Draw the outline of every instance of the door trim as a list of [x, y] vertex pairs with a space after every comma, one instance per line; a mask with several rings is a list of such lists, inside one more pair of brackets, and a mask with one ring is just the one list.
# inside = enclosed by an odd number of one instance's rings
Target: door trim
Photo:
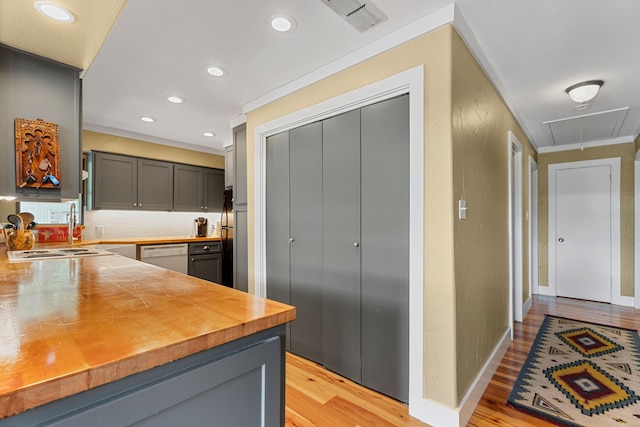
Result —
[[423, 313], [424, 295], [423, 267], [424, 263], [424, 102], [424, 66], [420, 65], [382, 80], [257, 126], [254, 130], [254, 232], [255, 293], [260, 296], [266, 296], [266, 221], [265, 210], [266, 192], [265, 183], [266, 161], [266, 138], [272, 135], [400, 95], [409, 93], [410, 138], [409, 159], [409, 304], [409, 408], [422, 408], [428, 402], [423, 396], [424, 362], [424, 317]]
[[557, 293], [556, 274], [557, 276], [556, 253], [556, 171], [563, 169], [600, 166], [610, 166], [611, 170], [611, 303], [618, 305], [628, 305], [627, 297], [621, 296], [620, 225], [620, 181], [621, 159], [617, 157], [564, 163], [548, 164], [548, 216], [549, 220], [548, 235], [549, 295], [556, 297]]
[[523, 317], [523, 235], [522, 214], [523, 210], [522, 183], [522, 153], [523, 147], [512, 131], [508, 131], [509, 151], [509, 259], [510, 303], [510, 325], [514, 320], [522, 323]]
[[528, 284], [530, 297], [528, 301], [525, 301], [525, 309], [524, 313], [525, 317], [531, 306], [532, 294], [538, 294], [539, 283], [538, 285], [538, 270], [539, 266], [538, 253], [538, 246], [539, 242], [538, 237], [538, 166], [535, 160], [529, 155], [528, 182], [529, 182], [528, 207], [528, 230], [529, 252], [528, 256], [529, 276]]
[[636, 152], [634, 159], [634, 303], [633, 307], [640, 310], [640, 150]]

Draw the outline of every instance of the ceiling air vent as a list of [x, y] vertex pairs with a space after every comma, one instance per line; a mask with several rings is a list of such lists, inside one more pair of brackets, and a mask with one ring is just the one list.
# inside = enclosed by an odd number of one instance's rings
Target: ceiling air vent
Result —
[[387, 19], [387, 17], [374, 5], [370, 1], [360, 0], [321, 0], [349, 23], [361, 32], [368, 30], [377, 24]]

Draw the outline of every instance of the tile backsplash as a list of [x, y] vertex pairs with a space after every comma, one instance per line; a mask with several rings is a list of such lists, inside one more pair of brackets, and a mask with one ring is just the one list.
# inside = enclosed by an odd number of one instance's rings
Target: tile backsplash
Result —
[[208, 235], [217, 235], [220, 230], [213, 231], [213, 227], [220, 221], [221, 214], [217, 212], [200, 213], [188, 212], [127, 211], [102, 210], [84, 211], [84, 222], [83, 239], [100, 239], [150, 237], [185, 237], [194, 235], [194, 220], [198, 217], [206, 217], [208, 221]]

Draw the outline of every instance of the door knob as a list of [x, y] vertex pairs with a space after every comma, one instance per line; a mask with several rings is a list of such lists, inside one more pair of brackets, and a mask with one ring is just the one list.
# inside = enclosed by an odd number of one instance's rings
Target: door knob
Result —
[[557, 240], [560, 242], [564, 242], [564, 238], [561, 237]]
[[354, 242], [353, 246], [355, 247], [359, 247], [359, 243], [358, 242]]
[[295, 240], [293, 238], [289, 238], [288, 241], [290, 243], [291, 243]]

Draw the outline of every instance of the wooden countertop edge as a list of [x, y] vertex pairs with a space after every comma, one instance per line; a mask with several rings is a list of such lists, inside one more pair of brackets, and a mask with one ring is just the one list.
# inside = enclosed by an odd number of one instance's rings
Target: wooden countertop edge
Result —
[[76, 240], [71, 244], [67, 242], [56, 242], [52, 241], [42, 242], [37, 242], [36, 246], [46, 247], [50, 245], [55, 246], [86, 246], [106, 244], [121, 244], [144, 245], [161, 244], [184, 243], [211, 242], [220, 240], [220, 236], [213, 236], [211, 237], [164, 237], [142, 238], [122, 238], [100, 239]]
[[203, 335], [160, 348], [155, 349], [120, 360], [114, 361], [79, 372], [62, 377], [55, 378], [41, 383], [24, 388], [19, 388], [14, 391], [0, 396], [0, 419], [8, 417], [56, 400], [73, 395], [188, 356], [256, 333], [295, 320], [295, 307], [285, 311], [270, 315], [215, 332]]

